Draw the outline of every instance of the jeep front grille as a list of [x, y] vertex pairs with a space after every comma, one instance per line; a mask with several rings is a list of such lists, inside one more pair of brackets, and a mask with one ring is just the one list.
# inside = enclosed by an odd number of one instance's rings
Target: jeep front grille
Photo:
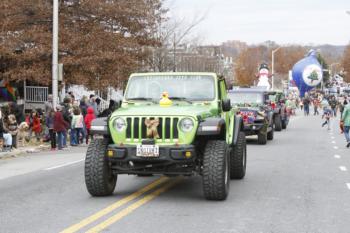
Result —
[[[147, 139], [147, 128], [145, 122], [147, 118], [153, 121], [156, 117], [131, 117], [127, 117], [126, 120], [127, 123], [126, 136], [127, 139], [133, 141], [140, 141], [144, 139]], [[158, 133], [160, 138], [159, 139], [163, 141], [163, 142], [168, 141], [172, 142], [174, 139], [178, 139], [179, 136], [178, 127], [179, 118], [169, 117], [157, 117], [158, 118], [159, 120], [159, 124], [157, 128]]]

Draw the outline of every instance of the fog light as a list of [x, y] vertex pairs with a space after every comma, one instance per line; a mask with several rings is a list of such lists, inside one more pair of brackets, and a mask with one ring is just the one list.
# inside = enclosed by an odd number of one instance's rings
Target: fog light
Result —
[[114, 154], [112, 150], [108, 150], [107, 154], [109, 158], [110, 157], [113, 157]]
[[191, 151], [186, 151], [185, 154], [186, 159], [187, 158], [191, 158], [192, 156], [192, 155]]

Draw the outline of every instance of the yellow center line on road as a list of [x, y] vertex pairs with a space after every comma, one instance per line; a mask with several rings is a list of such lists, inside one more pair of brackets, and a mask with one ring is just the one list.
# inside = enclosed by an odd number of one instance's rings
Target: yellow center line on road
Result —
[[166, 191], [181, 181], [181, 177], [168, 183], [151, 193], [129, 206], [125, 208], [113, 216], [104, 221], [96, 226], [88, 230], [87, 233], [95, 233], [100, 232], [109, 226], [120, 220], [124, 217], [128, 215], [138, 208], [157, 197], [158, 196], [162, 193]]
[[137, 198], [143, 194], [149, 191], [163, 183], [169, 180], [169, 178], [167, 177], [161, 177], [144, 187], [124, 198], [107, 207], [96, 213], [84, 219], [78, 223], [71, 226], [62, 231], [61, 233], [71, 233], [76, 232], [86, 226], [106, 215], [118, 208]]

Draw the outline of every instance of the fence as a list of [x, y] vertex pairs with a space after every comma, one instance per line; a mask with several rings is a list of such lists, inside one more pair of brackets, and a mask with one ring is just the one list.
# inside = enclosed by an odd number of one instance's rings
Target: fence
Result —
[[38, 103], [44, 103], [46, 100], [47, 102], [48, 94], [48, 87], [27, 86], [26, 86], [25, 89], [25, 102]]

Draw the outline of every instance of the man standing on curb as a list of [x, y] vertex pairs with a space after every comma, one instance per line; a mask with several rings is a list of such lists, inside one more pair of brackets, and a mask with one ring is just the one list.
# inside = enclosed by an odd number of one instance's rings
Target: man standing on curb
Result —
[[350, 146], [350, 137], [349, 133], [350, 127], [350, 104], [347, 104], [344, 108], [344, 110], [341, 119], [342, 124], [343, 122], [344, 128], [344, 133], [347, 143], [346, 147], [349, 148]]

